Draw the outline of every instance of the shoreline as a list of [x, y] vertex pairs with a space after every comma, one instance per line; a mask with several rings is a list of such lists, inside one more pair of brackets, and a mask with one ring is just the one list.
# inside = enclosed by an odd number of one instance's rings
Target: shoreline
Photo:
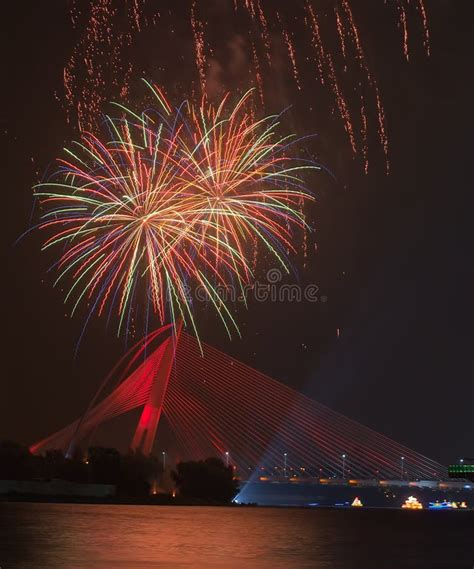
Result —
[[[220, 503], [207, 501], [183, 500], [166, 495], [152, 498], [141, 499], [129, 497], [104, 499], [70, 496], [42, 496], [20, 495], [1, 495], [0, 503], [7, 504], [23, 503], [30, 504], [53, 504], [131, 506], [162, 506], [185, 507], [207, 507], [249, 509], [247, 508], [270, 509], [327, 510], [355, 511], [360, 512], [366, 511], [379, 512], [384, 511], [405, 512], [404, 508], [389, 506], [368, 506], [358, 507], [323, 505], [319, 506], [301, 505], [261, 505], [257, 503]], [[419, 516], [426, 512], [436, 512], [441, 511], [455, 513], [462, 512], [466, 514], [474, 515], [474, 509], [447, 509], [439, 510], [427, 508], [417, 510]]]

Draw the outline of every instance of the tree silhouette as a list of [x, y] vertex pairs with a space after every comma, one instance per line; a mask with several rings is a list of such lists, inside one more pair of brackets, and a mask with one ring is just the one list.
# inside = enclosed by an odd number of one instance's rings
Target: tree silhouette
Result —
[[231, 501], [238, 491], [238, 484], [233, 475], [233, 467], [225, 465], [223, 461], [217, 458], [212, 457], [205, 460], [183, 462], [177, 463], [176, 470], [172, 472], [172, 477], [182, 497], [214, 502], [227, 503]]

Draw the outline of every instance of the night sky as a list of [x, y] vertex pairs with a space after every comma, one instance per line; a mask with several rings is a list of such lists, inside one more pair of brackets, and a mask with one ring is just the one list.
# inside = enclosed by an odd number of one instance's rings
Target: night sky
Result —
[[[316, 283], [327, 303], [250, 303], [249, 310], [235, 309], [244, 339], [229, 341], [212, 311], [198, 313], [202, 339], [335, 409], [443, 463], [473, 454], [472, 323], [472, 144], [469, 123], [472, 118], [472, 24], [467, 1], [427, 0], [431, 39], [431, 56], [426, 59], [415, 36], [410, 65], [404, 60], [397, 27], [359, 0], [356, 14], [361, 20], [368, 60], [375, 71], [386, 112], [391, 172], [387, 177], [383, 156], [373, 140], [369, 173], [351, 158], [341, 125], [328, 108], [327, 95], [305, 88], [295, 94], [283, 83], [286, 104], [294, 104], [288, 123], [301, 135], [317, 132], [317, 157], [334, 175], [322, 174], [314, 180], [318, 203], [310, 212], [316, 228], [305, 269], [295, 260], [301, 283]], [[81, 314], [71, 320], [60, 290], [52, 287], [54, 276], [46, 273], [51, 260], [40, 253], [41, 237], [35, 233], [14, 244], [35, 218], [32, 189], [65, 144], [78, 133], [73, 124], [65, 122], [63, 70], [81, 30], [72, 32], [66, 1], [13, 2], [4, 16], [4, 77], [1, 109], [4, 271], [2, 280], [4, 309], [2, 394], [0, 398], [0, 436], [29, 444], [64, 426], [83, 411], [98, 383], [124, 351], [124, 342], [100, 319], [91, 320], [76, 358], [74, 352], [84, 323]], [[180, 37], [181, 60], [173, 62], [173, 51], [148, 32], [134, 53], [137, 73], [163, 83], [173, 97], [182, 92], [183, 76], [195, 73], [190, 36]], [[222, 25], [217, 33], [232, 40], [232, 33]], [[227, 87], [233, 88], [233, 76], [225, 77]], [[130, 422], [122, 428], [125, 437], [130, 431]], [[123, 439], [110, 442], [123, 446]]]

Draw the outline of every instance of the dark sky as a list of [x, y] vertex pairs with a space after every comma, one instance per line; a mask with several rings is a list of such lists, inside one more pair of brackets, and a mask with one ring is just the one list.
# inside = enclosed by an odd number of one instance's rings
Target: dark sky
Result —
[[[212, 313], [198, 315], [203, 339], [345, 414], [417, 450], [443, 462], [474, 454], [472, 347], [472, 138], [469, 125], [472, 118], [472, 25], [467, 2], [434, 0], [427, 2], [433, 54], [427, 60], [416, 46], [409, 66], [403, 59], [396, 26], [368, 10], [366, 3], [353, 2], [365, 37], [368, 60], [375, 70], [385, 106], [390, 144], [391, 175], [386, 177], [381, 152], [374, 149], [374, 165], [366, 176], [348, 155], [340, 125], [330, 114], [323, 95], [318, 99], [319, 108], [309, 125], [304, 111], [318, 94], [305, 90], [295, 96], [292, 123], [299, 131], [319, 133], [319, 158], [333, 173], [337, 181], [322, 175], [318, 182], [318, 204], [313, 214], [319, 252], [310, 255], [306, 272], [300, 267], [301, 283], [316, 283], [328, 300], [325, 304], [251, 303], [248, 311], [236, 310], [244, 337], [229, 343]], [[15, 2], [4, 21], [4, 78], [2, 91], [1, 122], [3, 169], [4, 268], [2, 281], [4, 306], [2, 387], [0, 401], [0, 436], [30, 443], [63, 426], [82, 412], [96, 385], [124, 350], [124, 343], [100, 320], [94, 320], [87, 330], [76, 360], [73, 354], [83, 325], [80, 317], [69, 319], [60, 291], [52, 288], [53, 276], [45, 274], [49, 263], [40, 252], [40, 236], [34, 234], [14, 246], [14, 242], [29, 225], [33, 203], [31, 188], [75, 132], [66, 122], [62, 102], [62, 73], [78, 35], [71, 30], [65, 1], [33, 2]], [[157, 80], [172, 86], [174, 74], [183, 74], [183, 64], [175, 65], [171, 51], [159, 53], [166, 70]], [[152, 58], [140, 45], [133, 56], [142, 58], [141, 72], [155, 79]]]

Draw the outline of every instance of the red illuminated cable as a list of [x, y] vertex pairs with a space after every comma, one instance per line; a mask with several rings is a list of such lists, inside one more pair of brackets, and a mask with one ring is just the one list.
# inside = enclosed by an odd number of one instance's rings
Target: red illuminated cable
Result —
[[[287, 412], [287, 408], [286, 404], [282, 403], [281, 406], [282, 407], [284, 412]], [[291, 404], [294, 404], [296, 400], [292, 399]], [[218, 380], [220, 381], [221, 386], [222, 388], [222, 385], [223, 379]], [[259, 407], [260, 412], [261, 411], [263, 407]], [[272, 433], [272, 436], [275, 436], [275, 432]], [[277, 425], [277, 427], [279, 426], [281, 425]], [[206, 376], [209, 377], [209, 376], [210, 375]], [[228, 393], [226, 392], [225, 392], [226, 394]], [[285, 420], [284, 417], [283, 420]], [[209, 374], [209, 369], [208, 372]], [[224, 382], [225, 384], [225, 379]]]
[[[381, 440], [384, 444], [384, 452], [387, 452], [387, 446], [391, 446], [396, 448], [399, 453], [401, 452], [407, 454], [411, 455], [414, 459], [413, 451], [394, 443], [392, 440], [381, 435], [378, 435], [379, 442]], [[361, 426], [354, 422], [329, 410], [328, 410], [333, 416], [339, 420], [344, 419], [353, 427], [357, 427], [359, 431], [362, 431]], [[425, 467], [432, 468], [437, 468], [440, 466], [420, 455], [416, 455], [416, 459], [419, 463], [420, 459], [421, 458], [426, 460], [422, 461], [425, 462]], [[269, 377], [264, 376], [258, 372], [254, 372], [261, 377], [265, 377], [265, 379], [270, 380], [273, 384], [277, 383]], [[377, 435], [374, 431], [366, 427], [363, 427], [364, 430], [369, 432], [372, 435]], [[206, 352], [207, 357], [209, 357], [209, 351], [216, 351], [212, 348]], [[376, 460], [376, 465], [379, 466], [381, 461], [379, 456], [377, 462]], [[395, 463], [396, 462], [392, 463], [392, 468], [395, 468]], [[310, 400], [308, 401], [313, 404], [313, 410], [315, 401], [314, 403]], [[245, 366], [244, 369], [248, 374], [248, 370], [245, 370]], [[227, 355], [226, 359], [230, 359]], [[244, 366], [241, 363], [240, 366]], [[323, 408], [325, 406], [319, 406]]]

